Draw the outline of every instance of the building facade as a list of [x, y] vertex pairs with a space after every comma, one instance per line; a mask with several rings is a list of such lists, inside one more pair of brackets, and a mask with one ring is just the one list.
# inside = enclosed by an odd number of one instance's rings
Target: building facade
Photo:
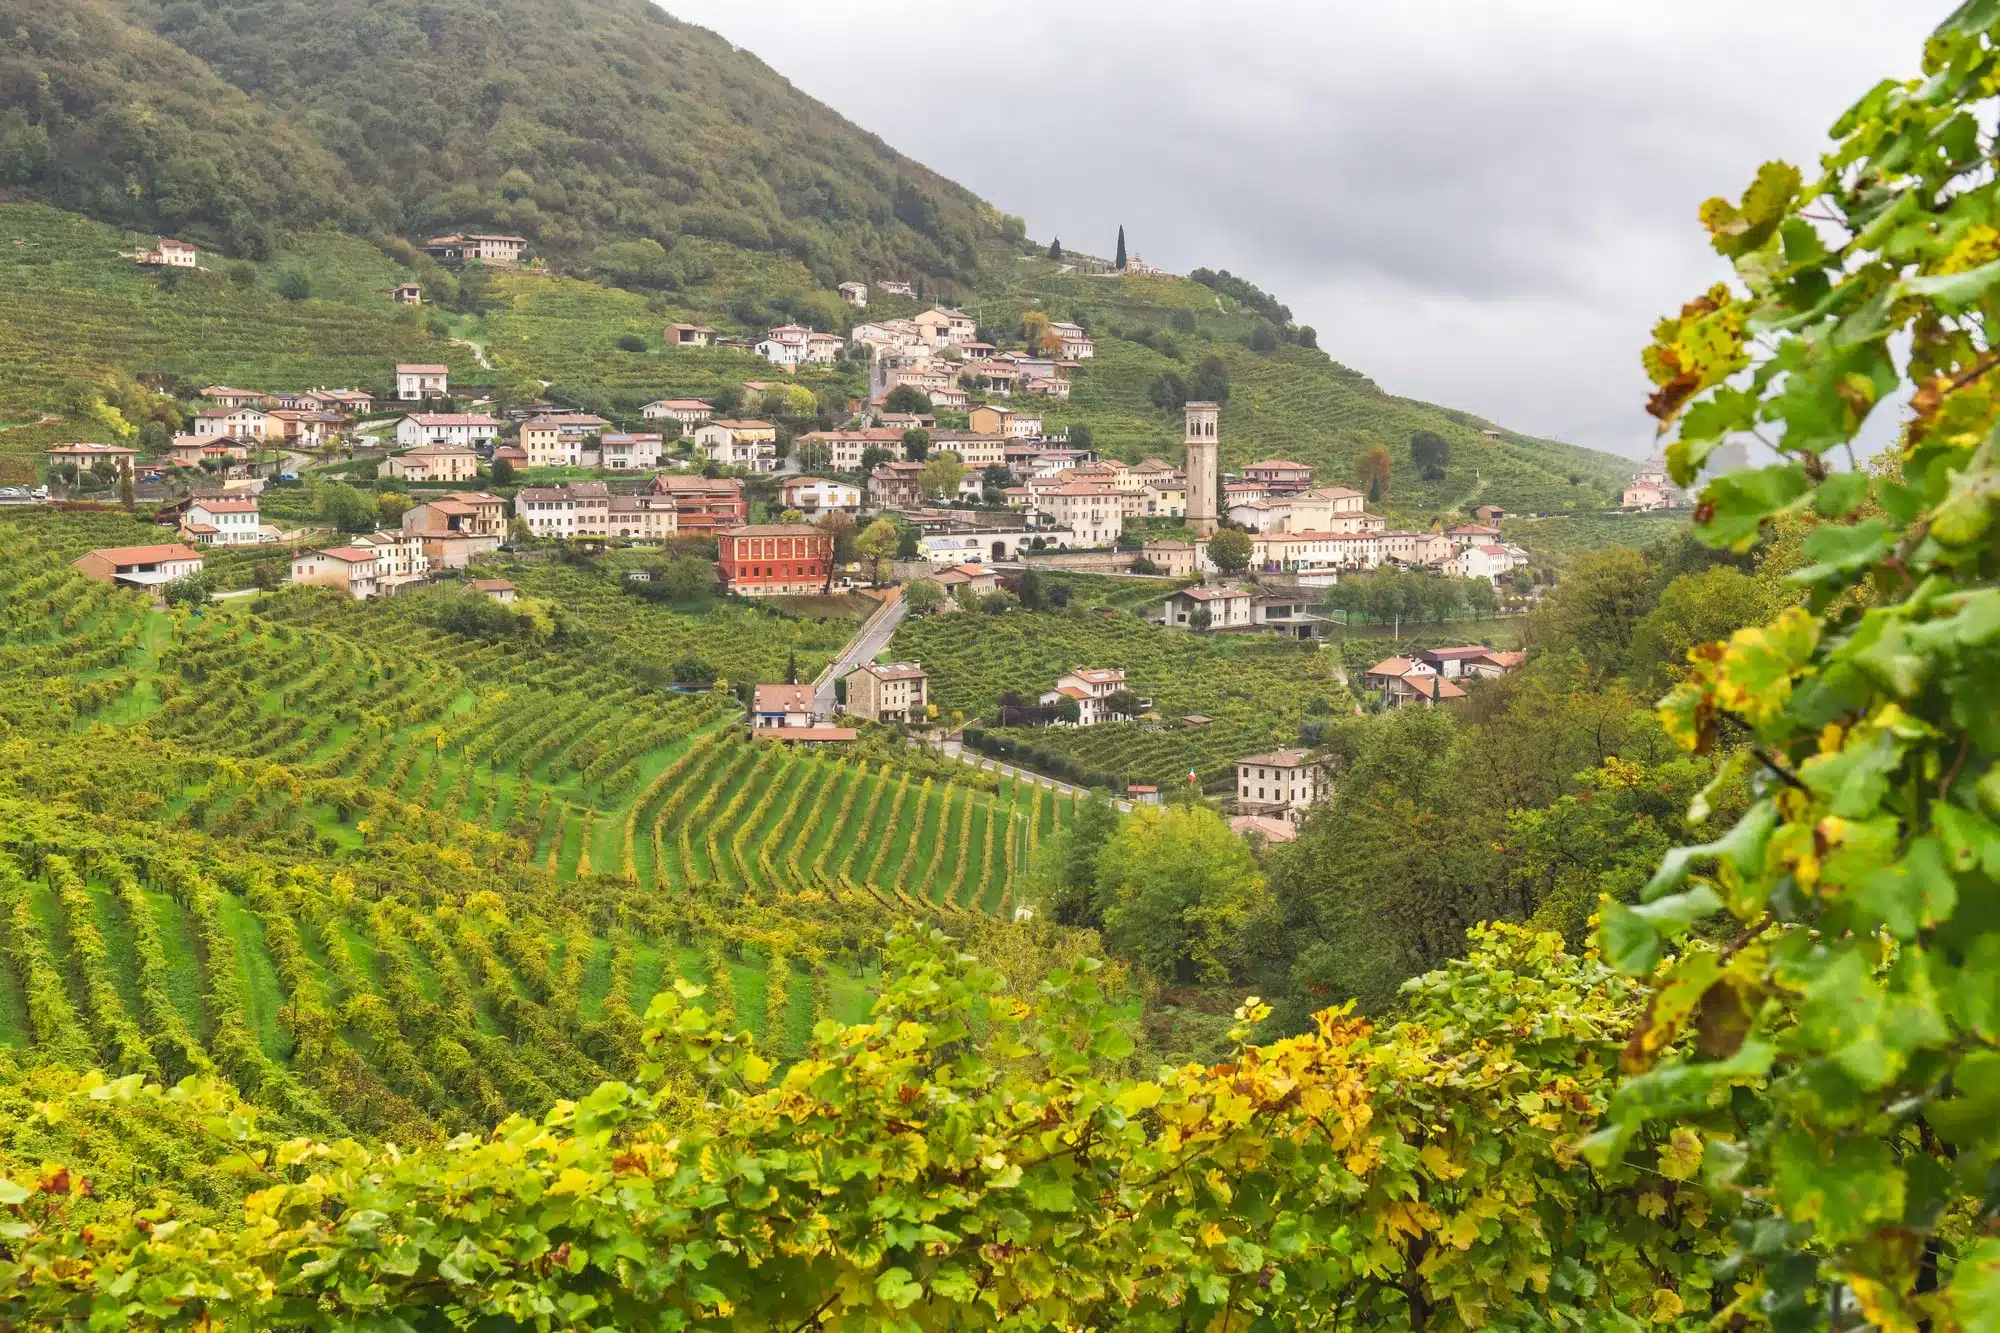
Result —
[[399, 420], [396, 431], [396, 441], [399, 446], [448, 445], [466, 449], [491, 444], [504, 424], [490, 415], [465, 413], [414, 413]]
[[329, 587], [357, 600], [364, 600], [380, 593], [376, 551], [356, 546], [345, 546], [301, 553], [293, 557], [291, 582], [303, 585]]
[[846, 677], [846, 710], [853, 715], [880, 722], [910, 722], [924, 720], [929, 702], [927, 673], [916, 663], [865, 664]]
[[718, 534], [718, 571], [725, 590], [744, 596], [816, 595], [829, 590], [832, 581], [833, 539], [813, 526], [798, 524], [758, 524], [730, 529]]
[[702, 535], [741, 525], [748, 517], [748, 507], [741, 480], [729, 478], [710, 478], [679, 474], [664, 474], [655, 477], [647, 493], [653, 497], [666, 499], [672, 504], [676, 517], [676, 530], [682, 534]]
[[200, 573], [205, 565], [201, 554], [181, 542], [141, 546], [102, 548], [90, 551], [72, 562], [72, 567], [95, 581], [156, 590], [176, 579]]
[[1237, 805], [1240, 812], [1252, 814], [1277, 814], [1297, 823], [1308, 809], [1326, 794], [1326, 771], [1324, 765], [1312, 760], [1308, 751], [1301, 749], [1284, 749], [1237, 760]]
[[261, 544], [276, 540], [276, 533], [267, 533], [261, 524], [259, 501], [254, 495], [219, 497], [202, 497], [191, 500], [183, 514], [180, 526], [183, 538], [195, 544], [220, 546]]
[[421, 401], [428, 398], [449, 396], [449, 370], [447, 366], [436, 364], [398, 363], [395, 368], [397, 398], [402, 401]]

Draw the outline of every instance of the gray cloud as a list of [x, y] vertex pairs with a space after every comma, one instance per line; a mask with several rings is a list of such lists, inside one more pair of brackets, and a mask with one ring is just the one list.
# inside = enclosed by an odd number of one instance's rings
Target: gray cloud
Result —
[[1924, 35], [1946, 10], [1891, 0], [1688, 0], [1672, 7], [1593, 0], [1403, 0], [1399, 3], [1141, 0], [951, 7], [905, 0], [821, 0], [812, 8], [760, 0], [667, 0], [675, 15], [712, 28], [897, 147], [1028, 220], [1031, 235], [1106, 254], [1122, 221], [1133, 249], [1164, 268], [1225, 267], [1278, 294], [1336, 358], [1369, 373], [1388, 390], [1472, 409], [1516, 427], [1636, 456], [1652, 447], [1637, 353], [1653, 320], [1723, 274], [1693, 219], [1701, 198], [1740, 191], [1761, 160], [1782, 156], [1809, 166], [1828, 124], [1877, 78], [1914, 73]]

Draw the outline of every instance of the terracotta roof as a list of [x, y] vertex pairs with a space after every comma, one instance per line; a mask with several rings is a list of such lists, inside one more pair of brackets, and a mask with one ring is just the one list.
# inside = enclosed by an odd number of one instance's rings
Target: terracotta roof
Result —
[[775, 430], [774, 423], [753, 419], [718, 419], [708, 423], [713, 426], [720, 426], [734, 430], [752, 429], [757, 430]]
[[1220, 587], [1192, 587], [1181, 590], [1177, 595], [1184, 596], [1197, 601], [1207, 601], [1246, 597], [1250, 595], [1249, 590], [1241, 587], [1222, 586]]
[[1228, 822], [1231, 831], [1241, 836], [1254, 832], [1260, 834], [1270, 843], [1284, 843], [1294, 841], [1298, 835], [1297, 830], [1288, 820], [1256, 815], [1238, 815], [1230, 818]]
[[1429, 675], [1413, 675], [1404, 677], [1404, 682], [1412, 688], [1416, 693], [1435, 700], [1464, 697], [1466, 692], [1445, 678]]
[[741, 481], [730, 478], [708, 478], [687, 474], [664, 474], [654, 478], [653, 487], [656, 492], [741, 496]]
[[859, 733], [855, 728], [834, 726], [787, 727], [759, 727], [752, 731], [753, 737], [787, 743], [810, 742], [850, 742], [857, 739]]
[[1301, 748], [1288, 748], [1236, 760], [1237, 765], [1254, 764], [1264, 766], [1286, 768], [1294, 768], [1311, 766], [1312, 762], [1309, 757], [1309, 751]]
[[323, 555], [347, 563], [361, 563], [375, 560], [377, 556], [373, 551], [349, 546], [323, 549], [310, 553], [317, 555]]
[[104, 559], [118, 566], [153, 563], [176, 560], [202, 559], [200, 554], [180, 542], [150, 545], [96, 549], [88, 553]]
[[181, 526], [183, 531], [198, 534], [214, 534], [220, 530], [213, 524], [195, 522], [184, 522]]
[[1489, 650], [1479, 646], [1462, 646], [1457, 647], [1423, 650], [1418, 654], [1422, 657], [1443, 660], [1462, 660], [1468, 658], [1488, 655]]
[[1126, 679], [1122, 669], [1081, 669], [1066, 673], [1091, 683], [1121, 683]]
[[243, 499], [233, 498], [217, 498], [192, 500], [190, 507], [199, 507], [211, 513], [254, 513], [259, 511], [259, 502], [254, 498]]
[[1368, 669], [1364, 674], [1368, 676], [1386, 676], [1401, 677], [1413, 670], [1418, 664], [1410, 659], [1399, 656], [1394, 656], [1378, 663]]
[[696, 410], [712, 410], [712, 404], [704, 400], [692, 399], [676, 399], [672, 400], [659, 400], [647, 406]]
[[479, 579], [470, 581], [469, 587], [482, 592], [507, 591], [515, 591], [515, 586], [507, 579]]
[[261, 413], [261, 409], [242, 407], [234, 408], [218, 407], [198, 411], [195, 415], [199, 418], [225, 418], [243, 412], [257, 412]]
[[1071, 686], [1059, 686], [1052, 692], [1077, 700], [1086, 700], [1092, 697], [1089, 693], [1077, 687]]
[[753, 711], [760, 713], [769, 712], [780, 712], [811, 711], [814, 699], [813, 686], [802, 684], [760, 684], [754, 688]]
[[46, 452], [51, 455], [94, 456], [119, 456], [136, 455], [137, 450], [124, 446], [91, 442], [81, 442], [52, 447]]
[[398, 363], [395, 369], [397, 374], [449, 374], [448, 366], [436, 364]]
[[1489, 651], [1484, 655], [1496, 665], [1510, 669], [1520, 667], [1525, 661], [1526, 653], [1518, 651]]

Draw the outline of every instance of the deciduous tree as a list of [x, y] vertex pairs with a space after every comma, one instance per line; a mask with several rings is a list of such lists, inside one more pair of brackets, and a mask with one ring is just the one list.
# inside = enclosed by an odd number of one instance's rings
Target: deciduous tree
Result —
[[1208, 558], [1219, 570], [1229, 574], [1237, 574], [1246, 569], [1252, 557], [1254, 547], [1250, 535], [1237, 529], [1220, 529], [1209, 537], [1207, 545]]

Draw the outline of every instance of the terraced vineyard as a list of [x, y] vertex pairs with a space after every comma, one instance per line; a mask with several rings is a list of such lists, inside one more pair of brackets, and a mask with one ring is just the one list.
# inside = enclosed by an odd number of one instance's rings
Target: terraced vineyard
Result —
[[[1353, 707], [1334, 655], [1294, 641], [1259, 637], [1201, 636], [1163, 629], [1127, 615], [1104, 615], [1075, 609], [1064, 613], [1015, 613], [1002, 617], [950, 615], [903, 623], [891, 648], [896, 658], [924, 662], [941, 708], [963, 710], [968, 717], [991, 717], [1003, 691], [1038, 696], [1063, 672], [1076, 667], [1122, 667], [1134, 694], [1152, 698], [1161, 720], [1118, 722], [1087, 728], [1003, 729], [989, 734], [1023, 748], [1021, 757], [1031, 768], [1053, 756], [1073, 766], [1066, 774], [1092, 781], [1180, 782], [1191, 769], [1206, 783], [1222, 781], [1236, 758], [1295, 741], [1305, 718]], [[1192, 729], [1179, 721], [1190, 713], [1211, 719]]]
[[[396, 269], [365, 241], [318, 233], [301, 242], [302, 250], [243, 268], [254, 280], [245, 287], [214, 269], [172, 276], [142, 271], [119, 252], [134, 249], [136, 237], [39, 204], [0, 204], [0, 320], [12, 333], [0, 342], [0, 425], [29, 420], [65, 406], [50, 400], [65, 380], [94, 381], [115, 368], [136, 374], [164, 372], [203, 382], [220, 381], [277, 390], [323, 384], [384, 385], [396, 360], [446, 361], [462, 379], [477, 373], [468, 349], [441, 342], [374, 289], [389, 286]], [[280, 272], [303, 271], [315, 282], [313, 299], [285, 302], [273, 290]], [[0, 433], [0, 447], [27, 457], [32, 441]], [[65, 438], [94, 438], [103, 428], [74, 422]]]
[[[697, 312], [657, 305], [638, 294], [577, 279], [521, 272], [500, 274], [495, 282], [502, 304], [485, 316], [473, 336], [483, 338], [494, 366], [519, 378], [547, 378], [562, 391], [604, 395], [630, 410], [661, 396], [704, 396], [726, 386], [774, 378], [770, 364], [750, 352], [720, 349], [662, 350], [664, 324], [698, 317]], [[858, 369], [843, 373], [828, 367], [809, 367], [793, 378], [812, 389], [836, 385], [843, 393], [857, 395], [866, 389], [865, 375]], [[645, 339], [648, 350], [636, 353], [619, 349], [618, 338], [630, 335]]]
[[78, 550], [134, 535], [123, 517], [45, 515], [0, 522], [0, 972], [0, 1047], [125, 1071], [174, 1075], [214, 1067], [295, 1122], [391, 1137], [487, 1124], [504, 1107], [539, 1107], [629, 1071], [646, 999], [678, 977], [709, 986], [738, 1019], [782, 1051], [800, 1050], [815, 1020], [863, 1012], [875, 939], [891, 920], [917, 911], [977, 932], [989, 914], [1005, 913], [1066, 809], [1042, 786], [944, 784], [891, 763], [801, 753], [750, 738], [726, 694], [673, 695], [612, 668], [592, 645], [466, 639], [422, 623], [412, 601], [360, 607], [302, 589], [189, 616], [80, 577], [66, 563]]
[[1611, 512], [1553, 516], [1545, 519], [1507, 518], [1502, 525], [1505, 538], [1559, 568], [1566, 565], [1580, 555], [1614, 546], [1642, 548], [1691, 528], [1688, 515]]

